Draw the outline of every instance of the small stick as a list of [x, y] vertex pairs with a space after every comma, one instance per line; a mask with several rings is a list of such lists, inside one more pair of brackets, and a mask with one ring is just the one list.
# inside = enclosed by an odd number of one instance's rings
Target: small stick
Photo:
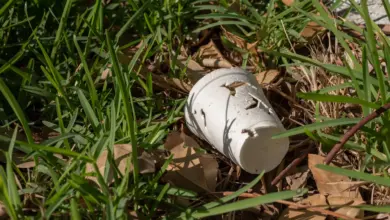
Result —
[[327, 156], [323, 162], [327, 165], [332, 161], [335, 156], [349, 139], [362, 127], [367, 123], [375, 118], [380, 116], [383, 112], [387, 111], [390, 107], [390, 103], [388, 103], [383, 106], [379, 108], [374, 112], [364, 118], [358, 123], [352, 127], [349, 131], [345, 133], [341, 140], [336, 144], [334, 145], [332, 149]]
[[278, 174], [271, 183], [271, 185], [276, 185], [284, 176], [288, 174], [289, 171], [299, 165], [307, 156], [310, 151], [307, 151], [304, 153], [299, 157], [295, 159], [282, 171]]
[[[354, 218], [338, 213], [328, 210], [308, 205], [302, 205], [294, 203], [289, 201], [283, 200], [276, 200], [275, 202], [282, 204], [287, 205], [291, 208], [298, 209], [306, 209], [310, 211], [317, 212], [318, 212], [324, 215], [329, 215], [337, 218], [353, 220], [359, 220], [355, 218]], [[259, 194], [243, 193], [238, 197], [247, 198], [254, 198], [262, 195]], [[235, 192], [223, 192], [224, 197], [225, 196], [233, 194]]]

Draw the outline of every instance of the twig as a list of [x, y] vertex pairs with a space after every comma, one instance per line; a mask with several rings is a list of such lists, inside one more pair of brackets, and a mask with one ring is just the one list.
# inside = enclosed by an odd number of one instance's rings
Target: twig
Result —
[[[275, 202], [282, 204], [287, 205], [291, 208], [298, 209], [305, 209], [314, 212], [318, 212], [324, 215], [329, 215], [337, 218], [353, 220], [359, 220], [355, 218], [354, 218], [338, 213], [328, 210], [311, 206], [312, 205], [302, 205], [294, 203], [289, 201], [283, 200], [276, 200]], [[253, 193], [243, 193], [238, 197], [249, 198], [254, 198], [262, 195], [259, 194]], [[225, 196], [233, 194], [235, 192], [223, 192], [224, 197]]]
[[346, 132], [342, 138], [338, 143], [334, 145], [332, 149], [327, 156], [324, 161], [324, 163], [328, 165], [333, 159], [335, 156], [349, 139], [362, 127], [367, 123], [375, 118], [379, 116], [390, 108], [390, 103], [388, 103], [383, 106], [379, 108], [374, 112], [364, 118], [347, 132]]
[[271, 185], [276, 185], [284, 176], [288, 174], [288, 172], [297, 166], [306, 158], [310, 151], [311, 150], [308, 150], [305, 152], [299, 157], [293, 160], [283, 171], [278, 174], [271, 183]]

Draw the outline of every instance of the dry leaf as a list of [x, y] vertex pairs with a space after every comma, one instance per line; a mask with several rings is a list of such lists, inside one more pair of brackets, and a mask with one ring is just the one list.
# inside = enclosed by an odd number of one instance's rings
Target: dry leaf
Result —
[[385, 25], [381, 25], [381, 29], [382, 31], [385, 35], [389, 35], [390, 33], [390, 25], [388, 24], [383, 24]]
[[325, 28], [317, 24], [316, 22], [310, 21], [301, 32], [300, 35], [305, 38], [311, 38], [316, 35], [316, 34], [325, 30]]
[[200, 147], [196, 141], [183, 133], [177, 132], [173, 132], [169, 134], [165, 143], [165, 148], [169, 150], [173, 155], [173, 159], [171, 163], [168, 167], [167, 172], [162, 179], [178, 187], [199, 192], [205, 192], [203, 191], [211, 192], [215, 191], [218, 168], [218, 163], [211, 155], [203, 153], [199, 151]]
[[288, 176], [286, 176], [286, 181], [290, 187], [290, 190], [296, 190], [303, 187], [306, 183], [307, 181], [308, 175], [310, 171], [307, 167], [306, 169], [308, 169], [302, 172], [298, 172]]
[[[311, 211], [304, 209], [295, 209], [292, 207], [288, 207], [290, 208], [287, 208], [283, 211], [278, 219], [279, 220], [285, 220], [289, 219], [300, 220], [325, 220], [327, 216], [317, 212]], [[318, 194], [314, 195], [311, 195], [299, 202], [299, 204], [309, 204], [313, 206], [324, 205], [326, 205], [326, 202], [325, 197], [323, 197]]]
[[294, 0], [282, 0], [282, 1], [285, 5], [290, 6], [294, 3]]
[[211, 59], [203, 59], [201, 60], [201, 64], [206, 67], [215, 68], [231, 68], [232, 66], [232, 65], [229, 61], [222, 59], [223, 60], [219, 59], [209, 58]]
[[375, 219], [386, 220], [390, 220], [390, 214], [386, 213], [379, 213], [376, 217]]
[[[317, 164], [322, 164], [324, 160], [324, 157], [313, 154], [309, 154], [308, 159], [308, 165], [311, 172], [316, 183], [319, 194], [312, 195], [299, 202], [299, 204], [313, 206], [323, 206], [320, 208], [327, 209], [332, 208], [333, 212], [353, 218], [362, 218], [364, 213], [360, 209], [349, 207], [352, 206], [365, 204], [359, 192], [351, 190], [351, 186], [355, 186], [348, 177], [335, 174], [319, 169], [314, 166]], [[283, 211], [279, 219], [282, 220], [286, 219], [305, 220], [309, 219], [312, 220], [325, 220], [327, 215], [315, 212], [304, 209], [299, 209], [299, 210], [289, 207]]]
[[27, 169], [35, 167], [35, 161], [30, 161], [26, 162], [19, 164], [15, 165], [20, 169]]
[[223, 35], [231, 42], [235, 44], [235, 46], [239, 47], [239, 48], [243, 49], [247, 48], [246, 46], [247, 42], [242, 38], [232, 33], [227, 30], [222, 26], [221, 25], [222, 32], [223, 30]]
[[[152, 74], [153, 83], [158, 86], [162, 88], [168, 89], [174, 91], [182, 93], [188, 93], [191, 89], [192, 87], [193, 86], [177, 78], [170, 78], [166, 76], [162, 76], [154, 74]], [[141, 71], [141, 75], [144, 79], [146, 77], [146, 73], [145, 73]]]
[[200, 163], [203, 167], [204, 175], [206, 182], [207, 188], [211, 190], [211, 191], [215, 191], [217, 183], [218, 165], [217, 161], [215, 159], [212, 155], [208, 154], [204, 154], [198, 159], [200, 159]]
[[226, 60], [213, 41], [214, 40], [210, 40], [208, 44], [201, 46], [198, 51], [196, 56], [198, 60], [201, 60], [201, 64], [206, 67], [217, 68], [229, 68], [233, 67], [231, 63], [227, 60]]
[[201, 78], [206, 74], [206, 70], [200, 65], [198, 63], [191, 59], [188, 59], [188, 57], [184, 57], [180, 55], [179, 54], [177, 64], [180, 68], [185, 69], [186, 69], [186, 73], [188, 78], [191, 82], [193, 84], [194, 84]]
[[204, 45], [200, 47], [198, 52], [197, 53], [197, 57], [200, 59], [204, 59], [211, 58], [220, 60], [224, 60], [225, 59], [223, 55], [220, 51], [215, 44], [212, 39], [211, 39], [208, 44]]
[[[128, 144], [118, 144], [113, 146], [113, 158], [118, 169], [124, 176], [126, 169], [126, 165], [128, 157], [131, 157], [132, 149], [132, 145]], [[141, 174], [146, 173], [152, 173], [155, 171], [154, 162], [152, 158], [148, 156], [146, 152], [143, 152], [141, 156], [138, 157], [139, 169]], [[96, 162], [98, 168], [101, 175], [104, 176], [104, 173], [109, 152], [106, 148], [99, 156]], [[114, 168], [110, 167], [108, 175], [107, 182], [109, 184], [113, 182], [115, 178], [114, 177]], [[95, 172], [95, 170], [92, 164], [88, 163], [86, 166], [86, 173]], [[93, 176], [87, 177], [98, 184], [97, 177]], [[132, 163], [128, 172], [132, 172], [133, 168]]]
[[128, 215], [130, 216], [127, 216], [131, 218], [129, 219], [136, 220], [144, 220], [148, 219], [148, 218], [141, 214], [136, 212], [137, 211], [128, 211]]
[[260, 59], [258, 55], [257, 47], [258, 41], [251, 43], [249, 43], [244, 39], [228, 31], [222, 26], [221, 25], [222, 32], [223, 30], [223, 35], [232, 43], [236, 46], [240, 48], [248, 51], [253, 56], [250, 56], [249, 61], [249, 63], [253, 66], [257, 66], [257, 65], [260, 61]]
[[268, 84], [274, 82], [277, 77], [280, 73], [278, 70], [272, 69], [270, 70], [268, 70], [255, 74], [257, 80], [259, 84]]
[[105, 80], [108, 78], [106, 77], [111, 77], [112, 75], [111, 69], [112, 65], [110, 64], [108, 64], [106, 69], [102, 72], [101, 76], [101, 80]]
[[6, 209], [3, 203], [1, 201], [0, 203], [0, 219], [7, 219], [5, 218], [9, 216], [8, 215], [6, 211]]
[[[356, 184], [351, 181], [348, 177], [339, 175], [326, 171], [316, 168], [315, 165], [323, 163], [324, 157], [318, 155], [312, 154], [308, 154], [308, 164], [313, 176], [317, 186], [317, 188], [321, 195], [327, 196], [328, 202], [332, 199], [340, 197], [338, 200], [341, 198], [347, 201], [352, 201], [356, 204], [363, 204], [364, 202], [360, 194], [357, 190], [353, 188]], [[356, 208], [344, 207], [336, 212], [341, 213], [351, 217], [355, 217], [363, 215], [362, 211]]]
[[[353, 218], [361, 218], [362, 216], [359, 209], [347, 207], [342, 207], [345, 206], [359, 205], [363, 203], [356, 200], [349, 198], [335, 196], [331, 196], [327, 197], [319, 194], [314, 194], [316, 195], [311, 195], [299, 202], [298, 204], [303, 205], [325, 209], [329, 209], [329, 208], [333, 209], [336, 213], [344, 215]], [[283, 211], [279, 219], [280, 220], [288, 219], [301, 220], [326, 220], [326, 215], [319, 212], [312, 211], [305, 209], [294, 209], [293, 207], [289, 207]]]
[[328, 194], [333, 195], [344, 196], [350, 198], [361, 198], [360, 194], [350, 190], [350, 188], [354, 185], [348, 177], [336, 174], [316, 168], [315, 165], [323, 163], [324, 157], [317, 155], [313, 154], [309, 154], [308, 158], [308, 166], [312, 173], [314, 179], [316, 183], [318, 191], [323, 195], [327, 195]]

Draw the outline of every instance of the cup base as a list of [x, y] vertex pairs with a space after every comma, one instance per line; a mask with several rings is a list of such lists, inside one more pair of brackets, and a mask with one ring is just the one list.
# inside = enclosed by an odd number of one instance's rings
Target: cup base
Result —
[[265, 127], [267, 126], [252, 129], [257, 133], [252, 137], [248, 137], [243, 141], [237, 163], [246, 171], [253, 174], [258, 174], [263, 171], [268, 172], [277, 167], [280, 162], [284, 157], [288, 150], [289, 142], [288, 138], [276, 139], [272, 139], [272, 136], [280, 133], [285, 130], [279, 127]]

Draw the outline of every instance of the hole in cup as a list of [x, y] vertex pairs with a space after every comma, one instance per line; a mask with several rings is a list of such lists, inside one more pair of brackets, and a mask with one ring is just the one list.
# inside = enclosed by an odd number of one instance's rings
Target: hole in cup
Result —
[[204, 127], [206, 128], [207, 127], [206, 120], [206, 115], [203, 109], [201, 109], [201, 113], [204, 123]]
[[254, 137], [255, 136], [255, 132], [251, 130], [247, 129], [242, 129], [241, 133], [243, 133], [241, 134], [247, 133], [249, 137]]
[[259, 106], [259, 101], [255, 98], [252, 96], [250, 102], [249, 100], [249, 104], [245, 107], [245, 110], [249, 110], [255, 108]]
[[241, 86], [247, 85], [247, 83], [246, 82], [236, 81], [235, 82], [228, 84], [224, 84], [220, 87], [224, 87], [226, 88], [230, 91], [230, 95], [235, 96], [236, 94], [236, 88], [240, 87]]

